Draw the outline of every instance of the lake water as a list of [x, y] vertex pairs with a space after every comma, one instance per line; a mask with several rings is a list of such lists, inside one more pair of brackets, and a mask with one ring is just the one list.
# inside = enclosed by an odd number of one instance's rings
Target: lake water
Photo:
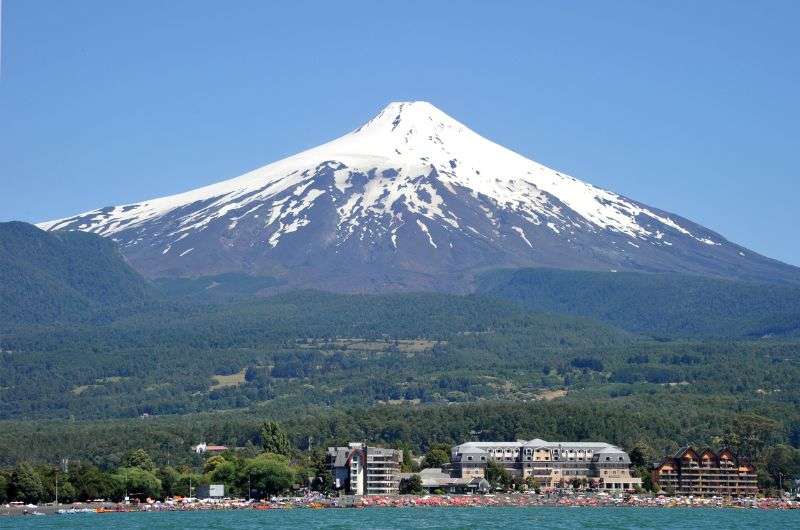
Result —
[[39, 517], [12, 517], [0, 518], [0, 528], [73, 529], [98, 528], [129, 529], [253, 529], [268, 528], [291, 529], [501, 529], [534, 528], [573, 529], [577, 528], [622, 529], [666, 528], [675, 529], [755, 529], [759, 528], [780, 529], [800, 528], [800, 510], [788, 511], [743, 509], [615, 508], [510, 507], [468, 508], [418, 508], [393, 508], [253, 511], [249, 510], [233, 511], [154, 513], [86, 514]]

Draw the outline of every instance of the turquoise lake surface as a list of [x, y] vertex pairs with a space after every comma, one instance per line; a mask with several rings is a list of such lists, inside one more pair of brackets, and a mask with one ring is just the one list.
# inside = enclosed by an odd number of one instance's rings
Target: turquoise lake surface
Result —
[[233, 511], [153, 513], [87, 514], [36, 517], [31, 516], [0, 518], [0, 528], [73, 529], [98, 528], [129, 529], [331, 529], [517, 529], [542, 528], [565, 529], [585, 528], [602, 529], [637, 529], [658, 528], [681, 529], [800, 529], [800, 510], [789, 511], [742, 509], [669, 508], [580, 508], [550, 507], [418, 508], [392, 508], [253, 511], [249, 510]]

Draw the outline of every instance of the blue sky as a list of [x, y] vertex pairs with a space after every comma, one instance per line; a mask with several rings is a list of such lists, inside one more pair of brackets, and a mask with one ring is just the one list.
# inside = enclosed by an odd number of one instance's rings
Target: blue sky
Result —
[[800, 2], [674, 1], [612, 1], [496, 2], [442, 1], [412, 2], [120, 1], [4, 0], [0, 89], [0, 219], [45, 220], [107, 205], [130, 202], [182, 191], [233, 176], [340, 135], [360, 125], [391, 100], [427, 100], [485, 136], [551, 167], [706, 225], [730, 239], [772, 257], [800, 265], [797, 155], [800, 151], [800, 31]]

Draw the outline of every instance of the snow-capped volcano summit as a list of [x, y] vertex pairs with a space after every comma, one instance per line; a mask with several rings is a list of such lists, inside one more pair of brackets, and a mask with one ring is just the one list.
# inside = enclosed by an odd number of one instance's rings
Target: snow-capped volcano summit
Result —
[[176, 195], [120, 206], [103, 208], [65, 219], [38, 224], [42, 229], [84, 230], [115, 238], [133, 265], [150, 276], [210, 274], [234, 270], [279, 276], [294, 284], [346, 290], [426, 289], [464, 290], [472, 273], [491, 267], [533, 265], [575, 268], [674, 271], [768, 280], [795, 272], [794, 268], [763, 258], [694, 223], [596, 187], [536, 163], [481, 136], [427, 102], [395, 102], [354, 131], [332, 141], [226, 181]]

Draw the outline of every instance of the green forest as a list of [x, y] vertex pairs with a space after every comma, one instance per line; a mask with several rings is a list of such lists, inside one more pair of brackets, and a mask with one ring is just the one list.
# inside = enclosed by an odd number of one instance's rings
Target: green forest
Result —
[[800, 288], [792, 285], [747, 283], [730, 280], [670, 273], [651, 274], [632, 272], [575, 271], [540, 268], [511, 269], [486, 272], [479, 280], [476, 292], [511, 300], [531, 310], [583, 316], [593, 318], [629, 331], [659, 338], [725, 338], [800, 337]]
[[[684, 276], [532, 270], [487, 272], [475, 295], [423, 294], [354, 295], [309, 291], [271, 292], [281, 284], [272, 279], [229, 274], [211, 278], [147, 281], [129, 269], [112, 244], [88, 234], [49, 234], [14, 223], [0, 225], [0, 464], [0, 488], [34, 472], [44, 485], [47, 473], [65, 459], [109, 477], [131, 467], [124, 460], [132, 451], [143, 450], [153, 462], [153, 475], [168, 467], [202, 475], [205, 464], [189, 448], [202, 441], [243, 448], [231, 457], [240, 472], [263, 444], [260, 428], [266, 420], [280, 420], [293, 452], [284, 463], [297, 478], [311, 465], [301, 461], [326, 444], [362, 441], [400, 447], [422, 455], [436, 444], [527, 438], [609, 441], [654, 461], [683, 445], [730, 446], [758, 462], [762, 484], [769, 487], [777, 473], [800, 477], [796, 464], [800, 438], [800, 297], [794, 287], [748, 284]], [[172, 479], [160, 477], [162, 494]]]
[[332, 478], [326, 467], [323, 452], [302, 452], [293, 448], [284, 430], [276, 422], [265, 422], [260, 428], [260, 445], [227, 450], [220, 454], [197, 455], [193, 464], [169, 465], [157, 465], [146, 450], [140, 448], [126, 452], [115, 467], [102, 469], [85, 461], [63, 460], [57, 467], [20, 462], [12, 468], [0, 470], [0, 503], [15, 501], [27, 503], [52, 502], [57, 500], [64, 503], [93, 501], [98, 499], [118, 501], [125, 499], [147, 500], [174, 497], [193, 497], [201, 486], [212, 483], [225, 485], [227, 494], [245, 498], [260, 499], [306, 487], [322, 492], [331, 492]]

